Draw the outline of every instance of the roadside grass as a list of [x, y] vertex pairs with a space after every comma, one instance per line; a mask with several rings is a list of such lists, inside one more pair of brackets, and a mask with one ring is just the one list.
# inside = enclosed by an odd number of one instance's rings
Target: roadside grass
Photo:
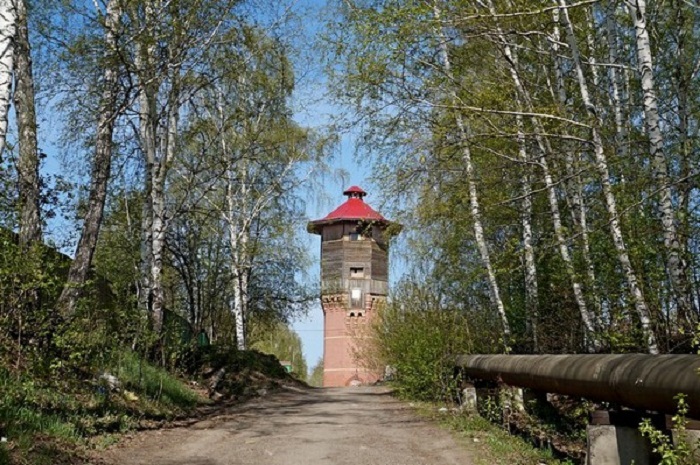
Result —
[[103, 370], [116, 376], [121, 384], [119, 391], [110, 392], [109, 387], [99, 381], [100, 372], [87, 376], [53, 376], [37, 377], [30, 373], [19, 373], [0, 368], [0, 436], [7, 438], [7, 442], [0, 443], [0, 464], [52, 464], [75, 463], [74, 459], [87, 444], [88, 438], [128, 431], [155, 421], [169, 420], [189, 412], [195, 407], [208, 401], [165, 370], [155, 367], [129, 350], [112, 357]]
[[187, 410], [206, 400], [202, 398], [167, 371], [161, 368], [152, 365], [133, 352], [129, 351], [118, 354], [112, 364], [112, 370], [114, 374], [123, 384], [126, 389], [133, 390], [151, 401], [157, 402], [167, 410]]
[[421, 403], [415, 405], [419, 413], [434, 420], [443, 427], [452, 431], [468, 449], [474, 452], [475, 465], [531, 465], [535, 464], [558, 465], [574, 465], [572, 461], [556, 459], [551, 450], [537, 448], [523, 438], [509, 434], [506, 430], [492, 423], [487, 419], [477, 414], [467, 414], [457, 410], [439, 411], [437, 404]]
[[[102, 364], [89, 372], [65, 371], [48, 376], [0, 367], [0, 436], [8, 438], [7, 442], [0, 442], [0, 465], [62, 465], [88, 463], [87, 450], [104, 448], [118, 441], [121, 433], [137, 429], [162, 427], [167, 421], [193, 414], [196, 408], [212, 402], [175, 375], [150, 363], [129, 349], [105, 355]], [[262, 388], [274, 388], [281, 383], [299, 383], [289, 376], [275, 357], [252, 351], [241, 352], [224, 347], [207, 347], [196, 364], [203, 370], [196, 370], [205, 378], [224, 366], [227, 370], [219, 388], [227, 399], [242, 399], [253, 396]], [[102, 373], [114, 375], [119, 383], [119, 390], [111, 389], [108, 382], [100, 380]]]

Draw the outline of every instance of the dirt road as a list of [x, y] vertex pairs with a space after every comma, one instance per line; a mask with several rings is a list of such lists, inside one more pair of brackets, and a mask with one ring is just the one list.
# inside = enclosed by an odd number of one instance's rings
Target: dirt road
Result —
[[318, 465], [436, 465], [449, 464], [470, 465], [470, 454], [457, 444], [449, 433], [415, 415], [408, 406], [394, 399], [384, 387], [371, 388], [297, 389], [289, 388], [231, 409], [216, 417], [196, 423], [188, 427], [142, 433], [130, 441], [104, 453], [102, 457], [107, 464], [180, 465]]

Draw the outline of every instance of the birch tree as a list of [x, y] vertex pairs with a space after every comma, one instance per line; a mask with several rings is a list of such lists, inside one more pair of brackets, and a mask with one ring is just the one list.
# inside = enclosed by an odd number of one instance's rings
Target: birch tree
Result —
[[453, 110], [462, 152], [466, 181], [468, 186], [471, 215], [474, 222], [474, 234], [483, 263], [486, 270], [491, 293], [492, 302], [496, 308], [501, 321], [503, 333], [503, 343], [506, 353], [510, 350], [509, 342], [511, 335], [510, 324], [500, 295], [500, 291], [494, 270], [491, 263], [490, 253], [484, 235], [480, 207], [476, 185], [474, 181], [474, 169], [471, 157], [471, 151], [467, 143], [468, 131], [459, 109], [459, 99], [453, 86], [456, 81], [452, 71], [452, 67], [446, 37], [442, 29], [442, 17], [440, 8], [437, 2], [433, 2], [433, 10], [438, 27], [436, 31], [437, 44], [443, 71], [448, 81], [448, 87], [447, 94]]
[[8, 118], [12, 95], [12, 87], [13, 75], [15, 67], [14, 59], [15, 39], [18, 24], [18, 18], [16, 4], [15, 0], [3, 0], [0, 4], [0, 158], [5, 150], [8, 127]]
[[196, 89], [183, 86], [182, 77], [191, 72], [217, 35], [224, 20], [230, 18], [231, 8], [235, 1], [194, 0], [190, 2], [170, 2], [158, 0], [150, 0], [142, 4], [133, 4], [128, 8], [127, 13], [136, 30], [133, 53], [134, 59], [129, 65], [133, 71], [138, 87], [137, 110], [139, 119], [138, 132], [140, 149], [143, 156], [145, 200], [142, 215], [142, 279], [140, 283], [140, 300], [151, 317], [153, 331], [158, 334], [162, 331], [165, 298], [162, 279], [164, 263], [165, 241], [169, 218], [166, 196], [166, 191], [170, 170], [178, 150], [178, 139], [182, 104]]
[[[541, 5], [513, 0], [500, 12], [498, 2], [385, 2], [380, 5], [370, 0], [344, 0], [339, 8], [343, 21], [335, 23], [330, 45], [348, 59], [337, 81], [339, 101], [348, 104], [362, 132], [363, 154], [372, 155], [387, 195], [397, 196], [395, 215], [405, 222], [410, 256], [416, 263], [415, 272], [434, 280], [441, 299], [454, 302], [472, 317], [488, 306], [499, 316], [492, 292], [493, 276], [497, 276], [503, 308], [510, 319], [514, 350], [522, 350], [535, 292], [539, 294], [538, 342], [544, 350], [606, 350], [646, 350], [653, 353], [685, 343], [678, 321], [695, 313], [698, 276], [694, 272], [698, 257], [697, 216], [691, 207], [698, 192], [691, 167], [698, 160], [696, 106], [700, 100], [696, 77], [700, 69], [696, 43], [697, 10], [684, 3], [656, 5], [644, 15], [630, 16], [641, 4], [628, 0], [627, 10], [618, 4], [556, 1]], [[634, 75], [639, 66], [651, 70], [651, 80]], [[562, 318], [583, 323], [558, 331]], [[687, 295], [689, 310], [684, 312], [678, 294]], [[486, 249], [493, 273], [483, 264]], [[485, 319], [478, 323], [492, 330], [493, 322]], [[652, 92], [657, 103], [655, 111], [648, 99]]]
[[87, 280], [96, 246], [102, 221], [111, 173], [113, 146], [113, 134], [117, 119], [122, 111], [118, 103], [119, 90], [118, 83], [120, 68], [118, 57], [119, 49], [118, 38], [122, 12], [119, 0], [109, 0], [103, 16], [105, 50], [103, 60], [103, 73], [101, 83], [102, 88], [98, 110], [97, 129], [95, 141], [95, 152], [92, 164], [89, 196], [81, 233], [74, 259], [71, 263], [67, 281], [56, 306], [68, 317], [74, 314], [81, 289]]
[[[578, 236], [580, 236], [581, 252], [585, 263], [588, 282], [590, 299], [593, 303], [594, 311], [592, 317], [596, 319], [600, 330], [602, 311], [601, 299], [596, 286], [597, 282], [594, 263], [591, 257], [590, 234], [589, 230], [587, 208], [583, 193], [583, 186], [579, 172], [580, 158], [575, 152], [575, 148], [567, 145], [564, 149], [564, 159], [565, 173], [568, 180], [564, 184], [564, 192], [570, 205], [570, 215]], [[564, 81], [564, 62], [560, 50], [561, 43], [560, 24], [560, 15], [558, 9], [552, 9], [552, 31], [549, 40], [555, 91], [555, 101], [561, 114], [571, 116], [567, 103], [568, 99], [566, 85]]]
[[568, 6], [565, 0], [558, 0], [562, 17], [567, 33], [567, 39], [570, 48], [579, 86], [580, 95], [591, 122], [590, 128], [596, 165], [603, 190], [604, 198], [610, 221], [610, 229], [621, 266], [625, 273], [629, 289], [632, 296], [644, 336], [647, 349], [652, 355], [659, 352], [655, 336], [651, 324], [651, 316], [635, 271], [632, 266], [620, 225], [620, 219], [616, 199], [612, 189], [607, 159], [599, 129], [600, 122], [599, 117], [600, 112], [590, 97], [588, 86], [583, 70], [576, 37], [569, 17]]
[[[342, 79], [338, 78], [338, 94], [352, 109], [353, 115], [363, 128], [363, 146], [368, 152], [380, 154], [383, 159], [382, 185], [391, 184], [395, 176], [389, 166], [399, 167], [399, 179], [405, 180], [406, 184], [394, 184], [395, 194], [402, 199], [416, 195], [415, 200], [432, 197], [442, 185], [450, 185], [454, 190], [450, 201], [468, 222], [469, 227], [465, 237], [450, 236], [455, 242], [444, 246], [457, 248], [463, 257], [453, 257], [456, 262], [465, 261], [478, 263], [478, 283], [473, 284], [480, 296], [469, 296], [479, 303], [480, 317], [497, 332], [498, 350], [510, 347], [512, 330], [488, 240], [489, 235], [499, 233], [490, 230], [484, 221], [479, 182], [488, 174], [477, 169], [474, 156], [471, 121], [462, 99], [469, 96], [469, 90], [462, 86], [464, 78], [454, 72], [455, 51], [460, 52], [458, 47], [452, 48], [452, 32], [443, 18], [437, 18], [442, 11], [440, 3], [427, 2], [411, 6], [401, 2], [393, 2], [385, 8], [377, 8], [373, 2], [343, 1], [343, 25], [333, 43], [347, 61], [344, 65]], [[436, 210], [431, 211], [426, 201], [424, 215], [432, 217]], [[435, 218], [435, 233], [439, 230], [440, 218]], [[447, 273], [460, 272], [444, 264]], [[422, 231], [432, 230], [433, 226], [422, 224]], [[415, 183], [417, 179], [428, 184], [417, 187]], [[482, 296], [489, 301], [481, 303]]]
[[[226, 224], [231, 260], [233, 292], [229, 308], [236, 322], [236, 340], [239, 351], [247, 348], [246, 322], [249, 313], [251, 270], [261, 242], [256, 230], [266, 212], [279, 198], [284, 196], [302, 180], [295, 178], [295, 171], [314, 156], [305, 133], [287, 118], [286, 102], [293, 87], [288, 60], [270, 39], [252, 29], [247, 32], [249, 39], [244, 41], [252, 45], [239, 56], [238, 76], [231, 82], [225, 96], [222, 88], [216, 88], [216, 109], [218, 118], [220, 151], [225, 168], [225, 209], [220, 213]], [[229, 114], [239, 115], [239, 120], [230, 120]]]
[[[554, 185], [553, 177], [550, 172], [548, 160], [552, 154], [543, 140], [544, 128], [537, 118], [532, 117], [536, 133], [535, 137], [540, 150], [539, 164], [542, 170], [547, 191], [553, 226], [559, 248], [560, 254], [572, 286], [583, 324], [590, 342], [589, 350], [594, 352], [599, 350], [601, 346], [594, 323], [594, 316], [588, 310], [581, 284], [578, 279], [563, 230], [557, 195]], [[516, 89], [516, 109], [521, 112], [525, 109], [531, 114], [534, 110], [530, 95], [522, 83], [518, 72], [517, 57], [499, 26], [497, 26], [497, 33], [510, 74]], [[491, 0], [488, 0], [488, 8], [491, 15], [496, 17], [496, 11]], [[518, 131], [522, 133], [522, 117], [517, 114], [516, 119], [519, 123]], [[521, 101], [525, 102], [524, 109]]]
[[[522, 229], [522, 240], [524, 253], [525, 271], [526, 309], [528, 321], [531, 327], [530, 332], [532, 336], [533, 349], [534, 353], [539, 353], [538, 330], [539, 308], [539, 291], [536, 266], [535, 253], [532, 241], [533, 235], [531, 222], [533, 213], [532, 198], [532, 188], [529, 170], [525, 169], [521, 175], [522, 195], [522, 211], [521, 215]], [[527, 151], [522, 116], [517, 116], [517, 129], [518, 151], [521, 162], [526, 166], [531, 162], [530, 155]]]
[[[210, 213], [217, 221], [226, 263], [224, 294], [225, 304], [235, 328], [235, 342], [239, 350], [247, 349], [247, 324], [256, 312], [277, 311], [272, 320], [284, 320], [286, 310], [305, 298], [295, 285], [289, 285], [274, 269], [287, 269], [291, 262], [303, 263], [294, 243], [283, 242], [301, 216], [294, 218], [296, 191], [309, 177], [320, 157], [325, 154], [325, 140], [292, 121], [288, 102], [294, 87], [294, 72], [283, 41], [273, 36], [274, 32], [239, 21], [234, 27], [222, 32], [220, 38], [205, 52], [198, 92], [191, 94], [184, 109], [185, 142], [174, 162], [173, 183], [192, 185], [187, 203]], [[274, 285], [266, 279], [266, 275], [278, 277]], [[185, 220], [172, 217], [177, 225]]]
[[666, 267], [671, 281], [680, 319], [688, 322], [694, 317], [695, 313], [690, 297], [686, 274], [686, 267], [682, 257], [682, 249], [677, 230], [677, 220], [672, 200], [672, 184], [668, 171], [657, 101], [657, 95], [654, 79], [653, 61], [648, 30], [646, 22], [646, 0], [634, 0], [627, 3], [634, 23], [636, 39], [637, 59], [643, 94], [644, 120], [649, 140], [650, 154], [657, 188], [659, 192], [659, 204], [663, 229], [664, 245], [666, 249]]
[[15, 0], [16, 10], [16, 31], [14, 53], [15, 77], [15, 85], [14, 100], [17, 119], [19, 155], [17, 166], [18, 170], [20, 215], [20, 241], [25, 247], [32, 242], [41, 241], [40, 194], [39, 157], [37, 135], [37, 120], [36, 115], [34, 81], [28, 26], [27, 8], [25, 0]]
[[[697, 23], [698, 13], [697, 9], [681, 1], [672, 2], [672, 14], [662, 29], [669, 34], [663, 44], [669, 43], [669, 47], [657, 46], [658, 53], [657, 68], [661, 70], [673, 70], [669, 75], [671, 95], [664, 99], [663, 93], [659, 97], [661, 101], [677, 101], [677, 118], [675, 118], [675, 132], [666, 131], [665, 140], [668, 148], [669, 164], [672, 168], [674, 159], [678, 159], [678, 178], [676, 182], [678, 199], [677, 204], [678, 231], [683, 251], [682, 259], [686, 262], [686, 276], [688, 280], [691, 302], [697, 308], [698, 284], [697, 277], [693, 277], [692, 271], [695, 265], [691, 223], [693, 217], [691, 199], [697, 190], [697, 184], [692, 176], [694, 163], [697, 159], [697, 149], [696, 144], [698, 132], [697, 118], [693, 116], [693, 110], [698, 100], [698, 92], [697, 77], [700, 72], [700, 61], [696, 30], [693, 26]], [[692, 317], [698, 319], [697, 313]]]

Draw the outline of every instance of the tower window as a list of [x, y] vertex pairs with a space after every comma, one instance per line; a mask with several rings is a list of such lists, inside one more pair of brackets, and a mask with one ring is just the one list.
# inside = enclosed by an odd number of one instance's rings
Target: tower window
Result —
[[360, 233], [350, 233], [349, 237], [351, 241], [355, 241], [359, 240], [360, 235], [358, 234]]
[[364, 276], [364, 268], [360, 267], [351, 267], [350, 270], [350, 278], [363, 278]]
[[350, 294], [350, 303], [352, 308], [361, 308], [362, 306], [362, 293], [361, 289], [353, 288], [355, 289], [351, 289]]

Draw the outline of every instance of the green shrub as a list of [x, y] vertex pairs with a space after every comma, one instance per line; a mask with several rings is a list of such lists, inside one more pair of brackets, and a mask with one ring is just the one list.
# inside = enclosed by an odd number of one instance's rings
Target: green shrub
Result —
[[430, 401], [451, 399], [455, 392], [457, 382], [454, 376], [454, 355], [468, 353], [471, 346], [467, 321], [461, 313], [453, 310], [430, 309], [412, 310], [399, 302], [382, 308], [372, 325], [370, 343], [364, 351], [359, 355], [360, 359], [373, 364], [377, 367], [392, 366], [394, 373], [394, 383], [399, 395], [408, 398]]
[[654, 427], [650, 420], [646, 419], [640, 424], [639, 429], [643, 436], [649, 438], [654, 451], [660, 458], [659, 465], [692, 465], [697, 463], [695, 457], [698, 451], [698, 444], [693, 444], [688, 442], [686, 434], [686, 415], [688, 411], [688, 405], [685, 395], [680, 394], [675, 397], [678, 403], [678, 412], [672, 417], [673, 429], [678, 436], [678, 440], [674, 442], [670, 434]]

